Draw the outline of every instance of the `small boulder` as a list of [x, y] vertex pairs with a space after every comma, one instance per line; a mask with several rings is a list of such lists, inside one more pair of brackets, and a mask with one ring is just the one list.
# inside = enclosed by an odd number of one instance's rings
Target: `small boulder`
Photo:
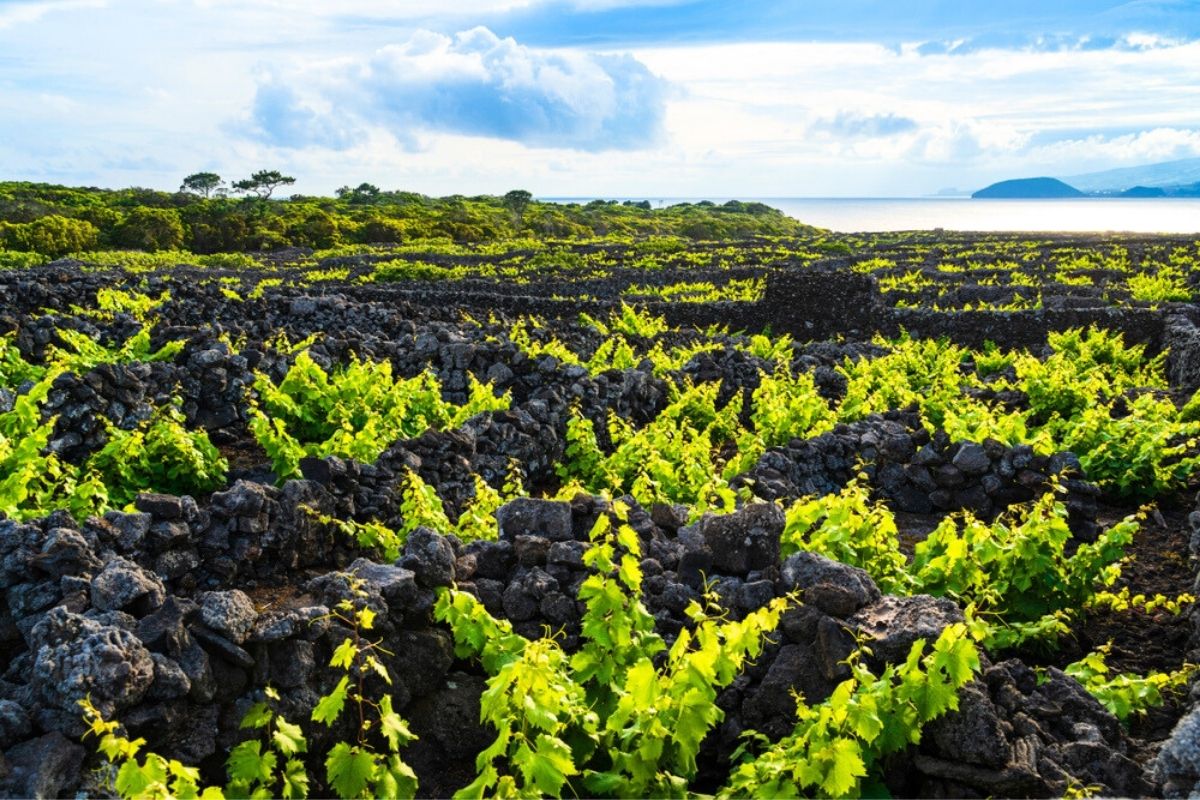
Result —
[[962, 444], [952, 459], [951, 463], [965, 474], [975, 476], [984, 474], [990, 467], [991, 461], [985, 448], [978, 444], [967, 442]]
[[149, 514], [157, 519], [175, 520], [183, 517], [183, 504], [180, 497], [165, 494], [153, 493], [139, 493], [135, 499], [134, 504], [138, 511]]
[[410, 533], [406, 541], [402, 558], [399, 562], [401, 566], [412, 571], [418, 584], [425, 588], [434, 588], [451, 585], [455, 579], [455, 554], [453, 548], [447, 539], [429, 528], [421, 526]]
[[531, 498], [518, 498], [507, 503], [498, 510], [496, 516], [502, 539], [513, 541], [518, 534], [528, 534], [541, 536], [552, 541], [565, 541], [573, 539], [571, 507], [569, 503]]
[[5, 699], [0, 701], [0, 750], [6, 749], [15, 743], [23, 740], [30, 735], [32, 729], [30, 720], [25, 710], [18, 703]]
[[97, 706], [109, 713], [135, 704], [142, 699], [154, 678], [154, 663], [149, 653], [136, 636], [127, 630], [76, 614], [59, 607], [51, 610], [32, 630], [32, 650], [35, 654], [29, 685], [45, 704], [73, 714], [78, 713], [78, 702], [90, 695]]
[[899, 597], [888, 595], [861, 610], [847, 620], [849, 624], [871, 639], [869, 645], [876, 657], [884, 663], [897, 663], [903, 661], [914, 643], [920, 638], [932, 643], [948, 625], [965, 622], [962, 611], [952, 600], [924, 595]]
[[83, 762], [87, 751], [83, 746], [71, 741], [59, 732], [52, 732], [38, 738], [23, 742], [8, 750], [3, 757], [4, 774], [0, 778], [0, 795], [11, 797], [48, 798], [73, 795], [82, 775]]
[[113, 557], [91, 582], [90, 593], [92, 606], [102, 611], [126, 610], [135, 616], [144, 616], [158, 609], [164, 603], [165, 591], [160, 579], [134, 562], [121, 557]]
[[753, 570], [763, 570], [775, 564], [779, 557], [779, 540], [785, 525], [783, 510], [773, 503], [752, 503], [726, 515], [705, 515], [693, 528], [698, 529], [712, 553], [713, 568], [727, 574], [741, 575]]
[[783, 563], [780, 580], [784, 592], [802, 590], [804, 601], [835, 617], [848, 617], [860, 609], [880, 599], [881, 592], [868, 574], [860, 568], [849, 566], [814, 553], [803, 551], [789, 556]]
[[245, 641], [253, 627], [258, 615], [253, 603], [245, 593], [236, 590], [204, 592], [200, 598], [200, 618], [204, 625], [217, 632], [239, 645]]

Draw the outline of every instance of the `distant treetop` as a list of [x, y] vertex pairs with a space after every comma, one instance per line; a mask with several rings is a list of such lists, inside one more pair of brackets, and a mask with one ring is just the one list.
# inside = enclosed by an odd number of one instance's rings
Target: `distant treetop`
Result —
[[413, 192], [386, 190], [367, 182], [340, 188], [334, 198], [302, 195], [271, 199], [281, 187], [295, 184], [295, 179], [276, 170], [260, 170], [229, 187], [243, 197], [230, 196], [220, 175], [213, 172], [197, 172], [184, 177], [177, 193], [138, 188], [112, 190], [23, 182], [0, 182], [0, 249], [54, 257], [95, 249], [132, 248], [150, 251], [184, 249], [197, 254], [267, 251], [288, 247], [331, 248], [339, 245], [412, 243], [431, 240], [468, 244], [520, 239], [573, 240], [670, 236], [696, 240], [718, 240], [768, 236], [799, 236], [815, 230], [763, 204], [732, 201], [721, 205], [683, 203], [653, 210], [648, 202], [593, 201], [585, 204], [540, 202], [527, 190], [515, 189], [502, 196], [455, 196], [436, 198]]
[[262, 199], [269, 199], [276, 188], [285, 185], [293, 185], [297, 180], [293, 177], [284, 175], [276, 170], [261, 170], [252, 174], [250, 178], [236, 181], [232, 185], [233, 189], [240, 192], [253, 194]]

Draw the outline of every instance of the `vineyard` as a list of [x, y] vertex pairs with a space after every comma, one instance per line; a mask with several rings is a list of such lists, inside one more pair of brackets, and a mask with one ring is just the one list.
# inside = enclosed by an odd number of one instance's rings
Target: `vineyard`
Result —
[[733, 241], [646, 235], [292, 248], [269, 253], [83, 251], [61, 258], [0, 252], [0, 796], [241, 797], [912, 797], [1186, 796], [1200, 789], [1200, 627], [1193, 611], [1200, 556], [1200, 241], [1154, 237], [1032, 237], [943, 234], [839, 235], [800, 227]]

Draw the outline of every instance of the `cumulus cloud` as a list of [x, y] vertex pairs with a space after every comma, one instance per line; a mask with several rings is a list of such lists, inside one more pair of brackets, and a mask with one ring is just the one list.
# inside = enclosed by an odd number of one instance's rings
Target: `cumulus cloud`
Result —
[[1069, 163], [1074, 160], [1085, 159], [1110, 165], [1141, 164], [1194, 157], [1200, 155], [1200, 130], [1170, 127], [1160, 127], [1152, 129], [1113, 136], [1098, 134], [1061, 140], [1032, 149], [1030, 155], [1043, 161]]
[[916, 120], [893, 113], [870, 114], [854, 111], [842, 110], [833, 116], [818, 119], [809, 128], [816, 132], [851, 138], [868, 138], [889, 137], [915, 130], [919, 127]]
[[257, 87], [249, 126], [235, 126], [235, 133], [239, 127], [256, 138], [270, 142], [280, 147], [297, 148], [316, 146], [340, 150], [351, 147], [363, 138], [362, 132], [344, 122], [340, 116], [329, 109], [320, 112], [307, 104], [291, 87], [272, 76]]
[[257, 88], [248, 130], [261, 141], [282, 147], [322, 146], [340, 150], [352, 146], [367, 129], [381, 127], [393, 133], [401, 143], [412, 148], [416, 133], [449, 133], [515, 141], [531, 147], [592, 151], [645, 149], [661, 140], [669, 85], [630, 55], [535, 50], [479, 27], [450, 36], [420, 30], [403, 43], [384, 47], [364, 59], [346, 59], [310, 72], [270, 77]]

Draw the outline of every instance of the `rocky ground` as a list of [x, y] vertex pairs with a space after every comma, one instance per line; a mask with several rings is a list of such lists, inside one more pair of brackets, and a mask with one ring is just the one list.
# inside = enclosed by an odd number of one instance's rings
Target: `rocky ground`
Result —
[[[88, 790], [94, 755], [77, 706], [85, 696], [159, 751], [221, 778], [226, 751], [242, 737], [237, 723], [259, 689], [277, 687], [286, 716], [301, 721], [337, 677], [326, 665], [343, 634], [326, 615], [349, 591], [348, 575], [363, 579], [383, 643], [397, 707], [419, 738], [404, 751], [425, 796], [445, 796], [474, 779], [473, 758], [493, 737], [478, 719], [485, 674], [477, 664], [455, 658], [451, 634], [430, 618], [435, 588], [457, 584], [527, 637], [562, 629], [566, 649], [577, 645], [588, 533], [610, 501], [583, 493], [568, 501], [520, 498], [500, 509], [498, 541], [467, 543], [418, 528], [395, 563], [382, 562], [309, 513], [400, 524], [399, 477], [410, 468], [438, 490], [453, 518], [473, 494], [473, 473], [498, 486], [515, 460], [534, 495], [554, 490], [572, 403], [599, 420], [610, 411], [636, 424], [650, 419], [667, 404], [665, 386], [647, 367], [601, 373], [527, 356], [499, 332], [517, 313], [559, 314], [564, 283], [518, 295], [505, 286], [383, 287], [356, 284], [268, 286], [258, 298], [229, 303], [202, 269], [144, 275], [93, 272], [65, 263], [0, 276], [0, 333], [13, 333], [21, 354], [36, 361], [67, 327], [103, 341], [120, 341], [140, 326], [126, 314], [102, 321], [69, 311], [111, 284], [172, 293], [153, 330], [154, 344], [185, 338], [187, 346], [170, 362], [105, 365], [57, 379], [45, 407], [57, 420], [50, 450], [78, 462], [105, 443], [103, 419], [128, 429], [175, 396], [190, 425], [205, 429], [232, 464], [229, 484], [207, 496], [140, 495], [132, 508], [79, 522], [62, 511], [30, 522], [0, 521], [0, 796], [65, 796]], [[996, 653], [964, 692], [961, 710], [930, 725], [921, 744], [889, 761], [885, 779], [896, 797], [1055, 796], [1087, 787], [1107, 796], [1187, 796], [1200, 778], [1200, 706], [1184, 695], [1126, 729], [1061, 668], [1098, 644], [1114, 641], [1111, 665], [1121, 671], [1170, 670], [1198, 657], [1191, 616], [1133, 611], [1092, 613], [1058, 652]], [[763, 503], [688, 524], [688, 508], [627, 503], [642, 546], [645, 603], [669, 641], [688, 623], [683, 611], [709, 581], [735, 618], [795, 591], [803, 595], [761, 657], [718, 698], [726, 718], [705, 743], [698, 791], [717, 789], [744, 730], [780, 737], [794, 725], [794, 691], [820, 701], [843, 679], [855, 634], [868, 638], [877, 665], [904, 658], [912, 642], [964, 617], [946, 598], [884, 596], [865, 572], [807, 553], [780, 558], [783, 511]], [[1073, 456], [930, 436], [911, 412], [899, 409], [768, 451], [740, 480], [768, 500], [838, 492], [864, 464], [875, 494], [901, 515], [905, 535], [916, 540], [951, 510], [968, 509], [986, 518], [1042, 492], [1051, 478], [1064, 479], [1074, 535], [1082, 542], [1127, 511], [1086, 480]], [[513, 394], [510, 410], [480, 414], [461, 428], [396, 442], [372, 465], [333, 457], [302, 461], [303, 478], [277, 485], [265, 455], [247, 430], [247, 393], [257, 370], [281, 379], [291, 360], [274, 339], [282, 330], [294, 341], [320, 333], [310, 352], [319, 363], [336, 364], [352, 354], [390, 362], [405, 377], [432, 368], [451, 399], [462, 400], [471, 374]], [[709, 317], [763, 320], [798, 337], [797, 366], [812, 370], [823, 392], [838, 393], [836, 363], [871, 348], [869, 327], [889, 331], [895, 322], [876, 302], [849, 314], [842, 303], [874, 288], [845, 285], [835, 276], [808, 282], [801, 310], [778, 288], [761, 302], [677, 309], [685, 340]], [[1200, 550], [1200, 512], [1187, 492], [1162, 500], [1122, 578], [1132, 591], [1173, 595], [1192, 590]], [[1188, 306], [1136, 313], [1129, 326], [1154, 348], [1171, 347], [1172, 379], [1181, 391], [1200, 384], [1200, 342]], [[759, 365], [732, 348], [699, 356], [683, 370], [699, 381], [720, 381], [726, 398], [756, 385]], [[595, 333], [564, 319], [550, 324], [568, 345], [596, 347]], [[1003, 319], [938, 321], [939, 329], [973, 338], [972, 324], [1003, 332]], [[465, 323], [461, 311], [497, 314], [497, 325]], [[1024, 320], [1011, 328], [1019, 344], [1040, 333]], [[310, 750], [345, 732], [313, 729]], [[14, 391], [0, 389], [0, 412], [12, 404]], [[1040, 336], [1060, 319], [1042, 314]]]

